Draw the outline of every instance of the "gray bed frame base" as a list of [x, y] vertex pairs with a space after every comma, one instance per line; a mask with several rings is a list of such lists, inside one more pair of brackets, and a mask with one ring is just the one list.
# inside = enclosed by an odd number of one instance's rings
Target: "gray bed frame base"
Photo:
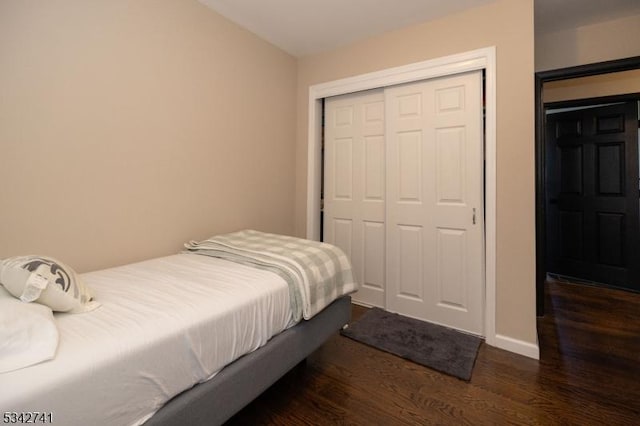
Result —
[[351, 298], [347, 296], [340, 298], [308, 321], [304, 321], [272, 338], [265, 346], [240, 358], [226, 367], [210, 380], [196, 385], [192, 388], [179, 394], [168, 402], [146, 422], [144, 426], [195, 425], [219, 425], [223, 423], [243, 408], [290, 370], [318, 348], [330, 337], [350, 321], [351, 311]]

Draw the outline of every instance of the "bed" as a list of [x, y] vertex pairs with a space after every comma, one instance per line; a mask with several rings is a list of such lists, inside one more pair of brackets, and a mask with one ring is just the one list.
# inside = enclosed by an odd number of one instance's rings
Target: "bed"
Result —
[[[287, 266], [287, 255], [301, 253], [295, 248], [285, 249], [294, 240], [285, 240], [254, 251], [255, 240], [241, 250], [231, 250], [228, 254], [232, 259], [224, 259], [210, 241], [187, 245], [188, 252], [81, 275], [102, 307], [84, 314], [59, 313], [54, 316], [60, 336], [55, 359], [0, 375], [0, 409], [11, 412], [50, 412], [54, 424], [133, 425], [222, 424], [317, 348], [348, 321], [350, 316], [350, 293], [355, 290], [355, 282], [345, 282], [330, 290], [318, 270], [312, 273], [322, 285], [313, 291], [315, 283], [306, 282], [298, 294], [292, 288], [290, 277], [264, 262], [264, 252], [272, 251]], [[248, 231], [242, 231], [257, 239], [282, 237]], [[231, 247], [230, 240], [218, 240], [222, 245]], [[249, 253], [250, 262], [238, 255]], [[350, 265], [341, 271], [350, 273]]]

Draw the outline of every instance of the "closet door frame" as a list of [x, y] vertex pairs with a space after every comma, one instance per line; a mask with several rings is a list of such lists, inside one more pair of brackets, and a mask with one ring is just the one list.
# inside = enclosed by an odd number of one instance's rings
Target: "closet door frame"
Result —
[[537, 346], [525, 347], [511, 339], [496, 334], [495, 325], [496, 284], [495, 280], [496, 266], [496, 50], [495, 45], [475, 50], [374, 72], [314, 85], [309, 88], [308, 124], [307, 206], [306, 237], [313, 240], [320, 240], [321, 184], [322, 98], [433, 78], [457, 74], [469, 71], [484, 70], [485, 74], [485, 208], [486, 212], [485, 221], [485, 340], [487, 344], [535, 358], [539, 358], [539, 350]]

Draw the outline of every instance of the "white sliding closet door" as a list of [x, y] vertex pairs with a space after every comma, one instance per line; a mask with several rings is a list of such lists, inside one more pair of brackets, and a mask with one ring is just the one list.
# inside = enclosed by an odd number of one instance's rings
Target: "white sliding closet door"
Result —
[[394, 312], [482, 335], [484, 301], [483, 178], [482, 80], [481, 71], [462, 74], [392, 87], [385, 90], [387, 149], [387, 200], [386, 204], [387, 244], [387, 287], [386, 308]]
[[382, 89], [329, 98], [325, 99], [324, 230], [323, 240], [341, 247], [351, 259], [360, 289], [353, 297], [354, 301], [368, 305], [384, 307], [385, 299], [385, 148], [384, 94]]
[[324, 241], [338, 245], [350, 256], [360, 288], [353, 300], [364, 304], [383, 307], [391, 311], [481, 335], [484, 331], [484, 264], [482, 74], [478, 71], [325, 99], [324, 168]]

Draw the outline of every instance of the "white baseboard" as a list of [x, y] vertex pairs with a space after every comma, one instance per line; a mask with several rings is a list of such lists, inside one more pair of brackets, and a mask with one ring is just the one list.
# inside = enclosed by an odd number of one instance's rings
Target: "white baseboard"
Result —
[[539, 346], [537, 342], [535, 344], [523, 341], [499, 334], [496, 334], [491, 345], [493, 346], [534, 359], [539, 360], [540, 354]]

